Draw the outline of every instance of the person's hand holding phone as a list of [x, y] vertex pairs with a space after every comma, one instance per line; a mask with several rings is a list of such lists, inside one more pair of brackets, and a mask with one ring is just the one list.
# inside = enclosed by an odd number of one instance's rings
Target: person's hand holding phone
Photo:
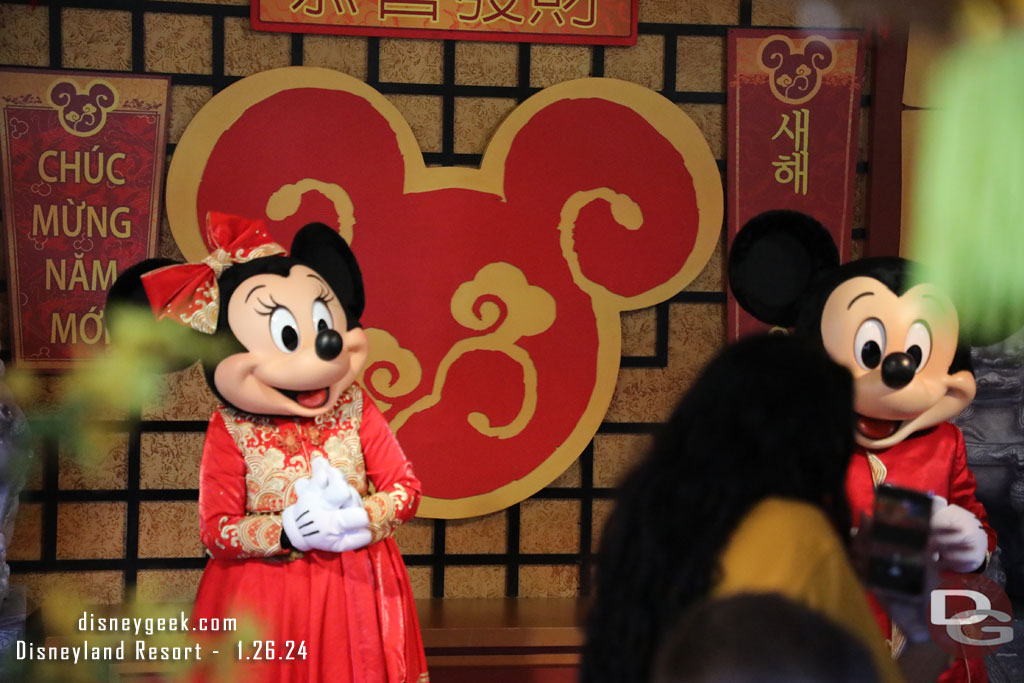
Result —
[[939, 569], [963, 573], [975, 572], [985, 564], [988, 547], [988, 537], [981, 523], [975, 515], [966, 509], [954, 504], [948, 504], [945, 498], [934, 495], [931, 520], [931, 527], [939, 556]]
[[932, 496], [921, 492], [882, 484], [876, 490], [873, 518], [862, 516], [854, 545], [856, 563], [863, 578], [896, 625], [912, 643], [927, 641], [930, 637], [927, 612], [930, 593], [940, 582], [937, 549], [951, 534], [944, 526], [932, 531]]
[[852, 550], [855, 563], [860, 573], [892, 621], [905, 637], [905, 646], [899, 654], [898, 665], [908, 681], [936, 681], [949, 664], [949, 655], [936, 645], [931, 637], [929, 617], [930, 596], [940, 583], [939, 548], [953, 548], [952, 536], [957, 532], [947, 525], [932, 525], [932, 496], [916, 491], [883, 485], [877, 488], [873, 519], [862, 514]]

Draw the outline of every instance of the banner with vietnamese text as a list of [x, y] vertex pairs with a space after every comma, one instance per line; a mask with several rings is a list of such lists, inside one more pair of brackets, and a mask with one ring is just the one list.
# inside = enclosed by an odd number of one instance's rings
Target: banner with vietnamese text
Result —
[[50, 370], [64, 369], [107, 341], [103, 313], [106, 293], [120, 271], [156, 253], [170, 78], [85, 72], [4, 69], [0, 71], [0, 107], [4, 219], [8, 240], [8, 290], [10, 295], [14, 362], [22, 367]]

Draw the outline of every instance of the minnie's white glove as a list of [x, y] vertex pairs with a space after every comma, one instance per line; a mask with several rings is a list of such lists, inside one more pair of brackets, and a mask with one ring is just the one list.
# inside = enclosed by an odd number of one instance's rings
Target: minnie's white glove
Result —
[[301, 551], [315, 549], [333, 552], [341, 552], [367, 546], [372, 539], [368, 526], [369, 520], [358, 493], [345, 479], [341, 472], [331, 466], [325, 458], [315, 458], [311, 465], [312, 477], [295, 482], [297, 501], [282, 512], [282, 522], [289, 541], [294, 548]]
[[988, 546], [988, 537], [978, 518], [971, 512], [955, 504], [949, 504], [942, 496], [934, 496], [931, 523], [934, 545], [939, 554], [939, 568], [963, 573], [972, 572], [980, 568], [985, 560]]

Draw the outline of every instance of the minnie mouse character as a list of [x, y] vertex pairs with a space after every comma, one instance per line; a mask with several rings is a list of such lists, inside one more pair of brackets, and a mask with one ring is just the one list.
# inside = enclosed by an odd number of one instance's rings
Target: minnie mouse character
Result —
[[270, 238], [263, 223], [218, 213], [208, 215], [207, 240], [217, 248], [201, 263], [170, 265], [164, 260], [146, 261], [126, 271], [113, 286], [107, 304], [148, 302], [157, 318], [175, 321], [221, 340], [220, 353], [201, 359], [209, 386], [222, 402], [209, 422], [200, 468], [199, 503], [201, 539], [212, 557], [203, 573], [193, 613], [194, 620], [256, 615], [284, 658], [246, 664], [255, 680], [395, 682], [427, 682], [426, 666], [410, 584], [392, 532], [416, 513], [421, 486], [381, 413], [354, 382], [367, 360], [367, 338], [359, 323], [364, 305], [362, 278], [353, 254], [339, 233], [320, 223], [309, 224], [296, 233], [289, 254]]
[[[983, 507], [975, 497], [975, 480], [967, 466], [965, 442], [959, 429], [947, 421], [958, 415], [974, 399], [976, 388], [970, 361], [970, 347], [959, 339], [958, 315], [949, 297], [932, 284], [908, 282], [909, 261], [898, 258], [867, 258], [840, 265], [837, 249], [825, 228], [810, 216], [792, 211], [772, 211], [755, 216], [737, 234], [729, 256], [729, 280], [738, 304], [762, 322], [783, 327], [795, 327], [795, 333], [819, 342], [836, 362], [848, 368], [854, 377], [857, 445], [845, 481], [854, 521], [873, 510], [875, 487], [883, 483], [934, 493], [932, 529], [953, 529], [940, 537], [940, 568], [958, 573], [982, 570], [997, 541]], [[984, 680], [983, 660], [967, 660], [970, 676], [961, 661], [940, 680]], [[903, 636], [890, 629], [889, 620], [877, 603], [873, 603], [879, 623], [897, 655], [902, 646]]]

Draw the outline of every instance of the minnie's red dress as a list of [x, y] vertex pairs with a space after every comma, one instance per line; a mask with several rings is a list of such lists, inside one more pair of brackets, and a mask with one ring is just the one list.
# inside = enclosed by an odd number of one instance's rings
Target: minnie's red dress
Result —
[[[851, 460], [846, 479], [846, 490], [855, 524], [862, 512], [870, 516], [873, 511], [875, 486], [884, 483], [943, 496], [952, 504], [965, 508], [976, 516], [988, 535], [990, 553], [996, 548], [996, 533], [988, 523], [985, 509], [975, 497], [976, 482], [967, 465], [966, 447], [961, 430], [951, 423], [942, 423], [934, 428], [911, 436], [887, 450], [870, 453], [859, 446]], [[983, 659], [957, 659], [951, 668], [940, 677], [940, 683], [968, 682], [983, 683], [987, 680]], [[869, 599], [877, 620], [886, 638], [893, 636], [889, 617], [870, 593]], [[902, 636], [895, 634], [894, 650], [900, 650], [901, 644], [897, 642]]]
[[[422, 683], [429, 680], [411, 589], [405, 567], [392, 534], [397, 526], [413, 517], [419, 502], [420, 485], [380, 411], [353, 385], [329, 412], [314, 419], [260, 417], [220, 407], [209, 423], [200, 469], [199, 507], [202, 540], [212, 557], [204, 571], [193, 612], [193, 623], [204, 618], [239, 618], [253, 614], [262, 624], [261, 639], [274, 641], [274, 661], [248, 661], [233, 677], [247, 681], [389, 683]], [[291, 551], [281, 548], [281, 511], [296, 500], [294, 482], [309, 475], [312, 458], [325, 456], [362, 495], [374, 541], [366, 548], [340, 553]], [[224, 635], [219, 657], [237, 655], [233, 634]], [[242, 656], [253, 654], [253, 648], [246, 643]], [[304, 643], [306, 656], [299, 656], [299, 642]]]

